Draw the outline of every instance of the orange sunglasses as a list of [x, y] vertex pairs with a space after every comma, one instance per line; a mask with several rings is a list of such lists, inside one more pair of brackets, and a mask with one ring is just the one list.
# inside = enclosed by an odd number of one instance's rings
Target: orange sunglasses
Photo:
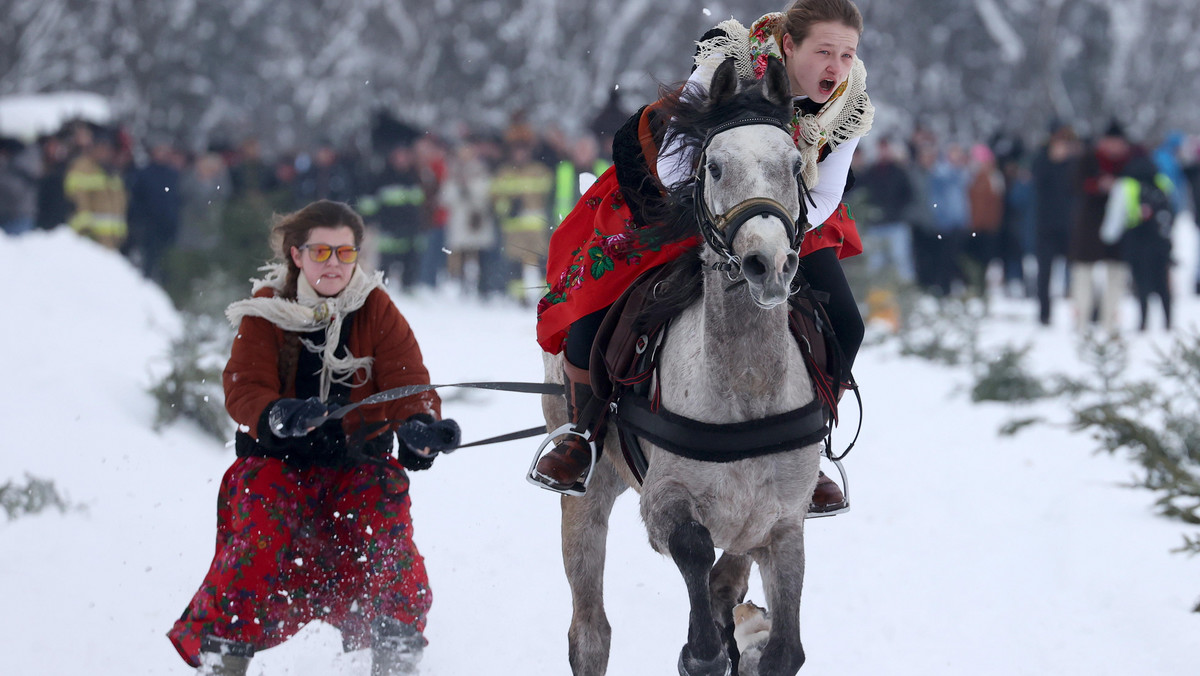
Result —
[[307, 244], [296, 248], [302, 251], [307, 250], [310, 260], [317, 262], [326, 262], [336, 252], [338, 261], [348, 264], [353, 263], [357, 260], [359, 249], [358, 247], [346, 245], [335, 247], [325, 244]]

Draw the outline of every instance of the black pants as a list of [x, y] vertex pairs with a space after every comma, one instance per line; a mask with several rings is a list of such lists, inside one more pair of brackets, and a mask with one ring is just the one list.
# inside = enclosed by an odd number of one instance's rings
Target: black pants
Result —
[[[865, 326], [858, 307], [834, 249], [826, 247], [801, 258], [801, 271], [814, 290], [826, 293], [830, 296], [825, 306], [848, 368], [852, 366], [865, 334]], [[579, 368], [588, 368], [592, 344], [608, 307], [577, 319], [569, 328], [565, 348], [566, 359]], [[843, 381], [850, 376], [846, 372]]]
[[1147, 330], [1147, 317], [1150, 295], [1157, 294], [1162, 304], [1164, 315], [1164, 324], [1167, 329], [1171, 328], [1172, 301], [1169, 283], [1169, 273], [1171, 244], [1169, 239], [1153, 237], [1138, 237], [1133, 233], [1126, 234], [1126, 241], [1122, 242], [1125, 258], [1130, 267], [1134, 290], [1140, 309], [1139, 329]]
[[1069, 233], [1065, 230], [1056, 230], [1044, 229], [1038, 233], [1035, 249], [1037, 265], [1037, 292], [1039, 307], [1039, 320], [1041, 324], [1048, 326], [1051, 322], [1051, 301], [1050, 288], [1054, 262], [1060, 258], [1065, 260], [1068, 248]]

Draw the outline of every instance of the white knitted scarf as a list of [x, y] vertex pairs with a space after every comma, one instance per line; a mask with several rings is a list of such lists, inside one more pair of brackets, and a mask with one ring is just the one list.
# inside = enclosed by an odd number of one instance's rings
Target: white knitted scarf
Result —
[[[819, 178], [817, 166], [822, 148], [828, 144], [833, 151], [841, 144], [866, 134], [873, 124], [874, 108], [866, 92], [866, 72], [864, 63], [856, 56], [850, 74], [815, 115], [796, 115], [792, 122], [793, 140], [803, 156], [803, 178], [809, 187], [815, 186]], [[699, 43], [695, 62], [699, 68], [703, 62], [718, 55], [722, 58], [734, 57], [739, 76], [744, 79], [760, 78], [765, 67], [767, 55], [783, 59], [780, 47], [773, 36], [773, 28], [782, 18], [781, 12], [764, 15], [748, 29], [735, 19], [725, 20], [715, 27], [725, 33]]]
[[[319, 393], [322, 401], [327, 401], [332, 383], [353, 387], [370, 380], [373, 360], [370, 356], [356, 357], [347, 350], [344, 357], [335, 357], [345, 317], [363, 306], [370, 293], [376, 288], [383, 288], [383, 272], [369, 274], [356, 266], [345, 289], [335, 296], [325, 297], [318, 294], [307, 281], [303, 274], [298, 275], [297, 298], [293, 300], [279, 297], [257, 297], [234, 302], [226, 310], [226, 316], [236, 329], [245, 317], [264, 318], [287, 332], [306, 333], [325, 328], [325, 339], [322, 345], [301, 337], [301, 342], [307, 350], [321, 357], [320, 384]], [[287, 269], [286, 265], [275, 263], [259, 269], [267, 272], [262, 279], [253, 279], [253, 293], [268, 287], [280, 292], [285, 284]], [[361, 376], [355, 377], [361, 371]]]

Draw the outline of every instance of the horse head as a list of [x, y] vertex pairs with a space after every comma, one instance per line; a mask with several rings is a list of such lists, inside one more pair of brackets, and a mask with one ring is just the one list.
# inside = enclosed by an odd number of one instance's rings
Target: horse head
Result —
[[760, 308], [771, 309], [787, 301], [798, 266], [798, 250], [806, 223], [806, 213], [798, 184], [803, 162], [784, 121], [791, 118], [790, 84], [785, 67], [778, 59], [770, 58], [763, 79], [739, 81], [732, 58], [716, 69], [710, 88], [708, 105], [711, 110], [726, 109], [730, 113], [706, 132], [698, 161], [693, 195], [697, 223], [708, 245], [701, 258], [708, 267], [725, 271], [731, 280], [745, 279], [751, 300]]

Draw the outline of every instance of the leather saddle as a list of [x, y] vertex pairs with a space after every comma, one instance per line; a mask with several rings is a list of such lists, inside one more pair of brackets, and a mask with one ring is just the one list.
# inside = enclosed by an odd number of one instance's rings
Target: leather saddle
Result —
[[[659, 348], [664, 341], [672, 317], [648, 319], [647, 306], [654, 302], [656, 286], [668, 276], [668, 266], [661, 266], [644, 272], [609, 309], [596, 335], [590, 358], [590, 372], [594, 394], [607, 403], [600, 409], [604, 418], [595, 422], [593, 429], [602, 430], [606, 427], [608, 412], [620, 410], [621, 398], [627, 394], [649, 403], [649, 409], [657, 412], [659, 399], [654, 380]], [[826, 414], [836, 422], [838, 391], [845, 386], [841, 381], [842, 364], [837, 343], [818, 293], [810, 288], [804, 279], [798, 278], [798, 291], [789, 298], [789, 326], [805, 359], [816, 397]], [[642, 480], [648, 465], [637, 435], [622, 427], [619, 414], [617, 419], [623, 456], [638, 481]]]

